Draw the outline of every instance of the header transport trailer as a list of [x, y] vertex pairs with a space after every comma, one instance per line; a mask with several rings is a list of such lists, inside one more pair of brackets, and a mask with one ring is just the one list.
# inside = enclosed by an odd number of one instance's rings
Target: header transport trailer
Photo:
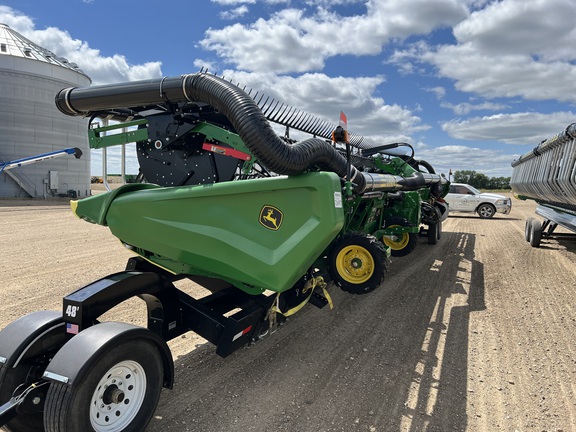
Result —
[[525, 238], [532, 247], [538, 247], [543, 237], [551, 237], [558, 225], [576, 233], [576, 122], [557, 135], [542, 142], [530, 152], [523, 155], [518, 159], [512, 162], [513, 172], [511, 179], [511, 186], [514, 193], [521, 199], [532, 199], [538, 203], [536, 213], [544, 218], [542, 223], [534, 218], [528, 218], [525, 225]]
[[[14, 321], [0, 332], [0, 421], [9, 431], [143, 431], [153, 415], [162, 387], [171, 388], [174, 380], [173, 360], [166, 342], [192, 330], [216, 346], [216, 353], [223, 357], [271, 332], [280, 323], [308, 303], [321, 307], [331, 303], [327, 287], [332, 283], [353, 294], [365, 294], [382, 285], [392, 252], [406, 256], [413, 247], [415, 235], [425, 234], [432, 245], [438, 240], [447, 210], [442, 198], [448, 192], [448, 181], [426, 162], [414, 159], [413, 154], [394, 156], [386, 153], [408, 144], [398, 143], [380, 145], [347, 133], [346, 122], [337, 127], [290, 107], [248, 93], [219, 77], [202, 72], [178, 77], [83, 88], [65, 88], [56, 95], [56, 105], [65, 115], [112, 119], [119, 124], [88, 129], [91, 148], [101, 148], [136, 141], [142, 182], [124, 185], [118, 189], [71, 203], [75, 214], [86, 221], [104, 225], [134, 253], [124, 271], [106, 276], [64, 297], [62, 311], [37, 311]], [[147, 329], [122, 322], [99, 322], [100, 315], [133, 296], [141, 298], [147, 305]], [[175, 287], [174, 282], [185, 277], [205, 287], [211, 294], [196, 299]], [[291, 128], [313, 136], [298, 142], [288, 136]], [[274, 121], [286, 127], [285, 136], [279, 136], [269, 124]]]

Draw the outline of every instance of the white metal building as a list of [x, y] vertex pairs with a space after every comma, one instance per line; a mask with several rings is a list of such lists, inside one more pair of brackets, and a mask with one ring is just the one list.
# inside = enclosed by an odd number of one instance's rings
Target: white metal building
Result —
[[76, 65], [35, 44], [4, 24], [0, 24], [0, 161], [6, 162], [72, 147], [80, 148], [83, 154], [80, 160], [68, 155], [23, 166], [0, 173], [0, 197], [35, 197], [59, 196], [84, 197], [90, 195], [90, 155], [87, 136], [87, 119], [66, 116], [57, 109], [54, 103], [55, 94], [63, 88], [72, 86], [85, 87], [91, 85], [91, 79]]

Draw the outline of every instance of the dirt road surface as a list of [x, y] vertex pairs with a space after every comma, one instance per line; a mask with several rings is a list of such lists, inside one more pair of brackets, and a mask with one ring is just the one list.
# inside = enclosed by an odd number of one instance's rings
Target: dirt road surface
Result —
[[[358, 431], [374, 432], [393, 431], [576, 431], [576, 238], [544, 240], [540, 249], [531, 248], [524, 238], [525, 218], [534, 215], [535, 203], [513, 199], [512, 214], [483, 221], [475, 215], [455, 213], [446, 221], [440, 243], [432, 247], [422, 238], [412, 254], [393, 260], [389, 274], [380, 289], [363, 296], [350, 295], [331, 287], [334, 309], [306, 307], [272, 335], [223, 359], [216, 355], [213, 346], [191, 333], [170, 342], [175, 362], [176, 383], [173, 390], [164, 390], [148, 431], [176, 432], [281, 431], [299, 432]], [[0, 328], [23, 314], [42, 309], [60, 310], [62, 296], [101, 277], [123, 269], [131, 254], [103, 227], [76, 220], [65, 203], [0, 200], [0, 272], [2, 276]], [[144, 304], [136, 298], [106, 314], [105, 319], [144, 324]]]

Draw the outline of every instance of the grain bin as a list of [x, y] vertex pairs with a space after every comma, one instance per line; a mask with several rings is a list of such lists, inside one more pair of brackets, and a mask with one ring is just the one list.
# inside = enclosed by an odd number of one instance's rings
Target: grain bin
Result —
[[77, 65], [39, 46], [4, 24], [0, 24], [0, 161], [8, 161], [70, 147], [78, 147], [84, 151], [81, 159], [64, 157], [45, 161], [0, 173], [0, 197], [28, 197], [39, 198], [49, 196], [86, 196], [90, 194], [90, 155], [86, 134], [88, 120], [80, 117], [73, 118], [65, 116], [54, 106], [54, 95], [65, 86], [88, 86], [92, 81]]

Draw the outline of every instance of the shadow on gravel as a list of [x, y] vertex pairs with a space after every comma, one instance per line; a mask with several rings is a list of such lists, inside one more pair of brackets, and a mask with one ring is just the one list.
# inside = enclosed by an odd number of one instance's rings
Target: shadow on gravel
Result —
[[[411, 380], [398, 383], [397, 391], [405, 395], [405, 407], [396, 407], [402, 414], [393, 419], [390, 430], [397, 431], [435, 431], [466, 430], [468, 421], [467, 416], [467, 400], [469, 324], [471, 312], [486, 310], [484, 298], [484, 265], [474, 258], [475, 236], [465, 233], [446, 233], [444, 251], [453, 250], [450, 254], [434, 259], [443, 261], [436, 272], [433, 267], [427, 277], [433, 280], [434, 288], [428, 295], [428, 300], [420, 311], [423, 319], [415, 319], [412, 323], [414, 330], [414, 350], [421, 344], [422, 350], [420, 358], [413, 358], [406, 366], [413, 371]], [[428, 262], [434, 260], [427, 257]]]
[[506, 215], [496, 214], [493, 218], [483, 219], [476, 215], [472, 214], [454, 214], [450, 213], [449, 217], [455, 219], [477, 219], [480, 221], [489, 221], [508, 220], [517, 221], [522, 220], [521, 218], [517, 218], [508, 216]]
[[539, 248], [543, 249], [556, 250], [563, 248], [570, 252], [576, 252], [576, 234], [572, 233], [553, 233], [552, 236], [546, 235], [543, 236]]
[[45, 199], [39, 198], [0, 198], [0, 208], [15, 208], [20, 207], [24, 210], [27, 210], [26, 207], [34, 207], [57, 206], [70, 206], [70, 198], [54, 197], [50, 197]]
[[422, 241], [411, 255], [394, 260], [383, 286], [371, 293], [360, 296], [347, 295], [332, 287], [334, 310], [306, 307], [271, 337], [224, 359], [217, 356], [208, 344], [176, 359], [176, 384], [173, 391], [164, 391], [157, 412], [147, 431], [287, 431], [291, 432], [324, 431], [462, 431], [467, 429], [468, 358], [470, 313], [484, 310], [484, 265], [475, 259], [475, 235], [445, 231], [438, 245], [431, 246]]

